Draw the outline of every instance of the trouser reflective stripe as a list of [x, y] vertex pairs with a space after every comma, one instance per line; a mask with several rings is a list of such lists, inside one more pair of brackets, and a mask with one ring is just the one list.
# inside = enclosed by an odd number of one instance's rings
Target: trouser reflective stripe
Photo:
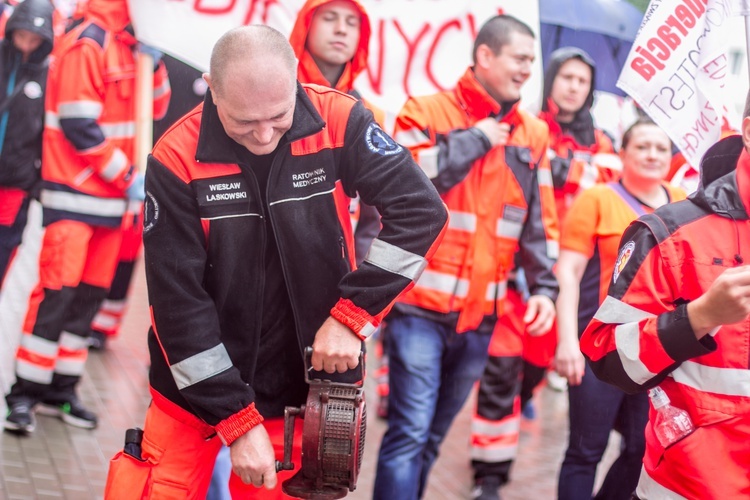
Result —
[[[25, 336], [17, 355], [16, 373], [17, 379], [15, 392], [21, 394], [25, 393], [47, 395], [50, 391], [63, 390], [67, 393], [71, 391], [83, 371], [87, 354], [87, 338], [93, 317], [105, 295], [112, 278], [121, 240], [120, 229], [92, 226], [75, 221], [60, 221], [48, 225], [44, 235], [40, 255], [39, 282], [32, 293], [24, 323]], [[57, 352], [36, 352], [41, 344], [58, 345]], [[38, 387], [34, 384], [53, 386], [46, 389]]]

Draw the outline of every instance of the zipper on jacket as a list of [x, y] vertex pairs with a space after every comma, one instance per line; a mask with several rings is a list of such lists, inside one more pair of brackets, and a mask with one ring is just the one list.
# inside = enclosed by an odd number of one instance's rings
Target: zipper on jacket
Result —
[[285, 264], [286, 260], [274, 221], [271, 215], [270, 198], [270, 188], [277, 163], [281, 154], [282, 156], [287, 152], [278, 148], [281, 146], [285, 147], [289, 144], [286, 140], [283, 145], [277, 146], [277, 152], [272, 161], [266, 186], [267, 223], [271, 224], [271, 228], [276, 242], [276, 246], [279, 253], [281, 266], [284, 280], [286, 285], [287, 294], [292, 311], [295, 327], [295, 331], [298, 342], [299, 351], [302, 356], [304, 356], [305, 345], [304, 347], [300, 333], [300, 322], [298, 313], [294, 301], [287, 269]]

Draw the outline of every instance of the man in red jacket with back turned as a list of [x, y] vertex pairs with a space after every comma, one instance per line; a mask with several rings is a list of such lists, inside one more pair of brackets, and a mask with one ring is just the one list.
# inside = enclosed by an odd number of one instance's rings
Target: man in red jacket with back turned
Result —
[[674, 406], [686, 412], [696, 430], [678, 440], [659, 439], [659, 413], [652, 402], [646, 432], [646, 448], [641, 475], [635, 494], [639, 499], [688, 498], [722, 499], [750, 497], [750, 449], [747, 445], [750, 435], [750, 268], [747, 264], [750, 227], [750, 94], [745, 107], [741, 136], [727, 137], [708, 149], [701, 162], [701, 181], [698, 190], [687, 200], [665, 206], [631, 224], [621, 238], [620, 251], [607, 296], [581, 338], [581, 348], [596, 376], [630, 393], [660, 387]]

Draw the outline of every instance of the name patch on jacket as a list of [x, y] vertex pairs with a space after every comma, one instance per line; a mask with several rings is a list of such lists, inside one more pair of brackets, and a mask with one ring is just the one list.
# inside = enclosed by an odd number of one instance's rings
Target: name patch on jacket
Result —
[[242, 175], [232, 175], [223, 177], [198, 180], [193, 183], [202, 218], [214, 218], [222, 216], [239, 215], [249, 214], [251, 206], [248, 184]]
[[327, 176], [324, 168], [318, 168], [310, 171], [291, 175], [292, 179], [292, 186], [295, 188], [301, 188], [327, 181], [326, 180]]

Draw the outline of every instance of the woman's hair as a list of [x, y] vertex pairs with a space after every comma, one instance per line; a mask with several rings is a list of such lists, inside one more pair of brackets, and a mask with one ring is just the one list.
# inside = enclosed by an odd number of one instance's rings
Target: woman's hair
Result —
[[[649, 125], [658, 126], [652, 119], [647, 116], [644, 116], [639, 118], [631, 125], [628, 128], [624, 133], [622, 137], [621, 146], [621, 150], [624, 150], [627, 146], [632, 136], [634, 129], [635, 129], [641, 126]], [[672, 147], [672, 142], [669, 138], [670, 144], [670, 150]]]

